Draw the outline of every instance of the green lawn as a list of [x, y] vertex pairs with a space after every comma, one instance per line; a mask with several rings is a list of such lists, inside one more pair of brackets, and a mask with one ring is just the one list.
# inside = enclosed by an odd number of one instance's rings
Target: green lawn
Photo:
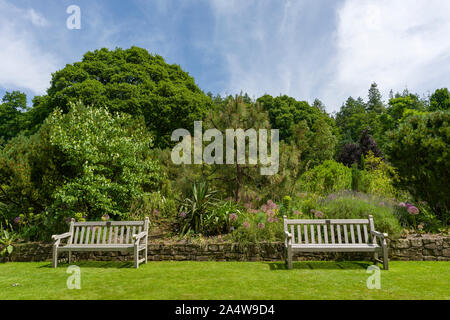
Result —
[[66, 286], [67, 279], [70, 275], [66, 273], [67, 265], [62, 264], [56, 269], [51, 269], [49, 262], [9, 263], [0, 264], [0, 299], [230, 299], [450, 299], [450, 262], [391, 262], [389, 271], [381, 270], [381, 290], [369, 290], [366, 285], [366, 280], [370, 275], [366, 273], [366, 268], [370, 264], [362, 262], [299, 262], [294, 264], [294, 270], [286, 270], [283, 263], [247, 262], [187, 262], [150, 262], [136, 270], [127, 262], [83, 262], [73, 263], [81, 267], [81, 290], [69, 290]]

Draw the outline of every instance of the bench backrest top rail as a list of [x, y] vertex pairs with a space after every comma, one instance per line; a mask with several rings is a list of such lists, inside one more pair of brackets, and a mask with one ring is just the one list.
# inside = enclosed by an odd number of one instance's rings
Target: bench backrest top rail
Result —
[[104, 226], [108, 225], [115, 226], [143, 226], [145, 223], [145, 221], [87, 221], [85, 222], [74, 222], [73, 226]]
[[286, 219], [288, 225], [297, 224], [314, 224], [318, 225], [333, 224], [368, 224], [370, 223], [369, 219]]

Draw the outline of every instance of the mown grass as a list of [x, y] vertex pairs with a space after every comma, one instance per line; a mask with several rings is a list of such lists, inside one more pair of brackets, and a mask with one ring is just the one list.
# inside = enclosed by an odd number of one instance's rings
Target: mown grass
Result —
[[70, 274], [66, 273], [68, 265], [61, 264], [57, 269], [51, 269], [49, 262], [8, 263], [0, 264], [0, 299], [181, 299], [295, 299], [450, 299], [450, 262], [391, 262], [389, 271], [381, 270], [381, 289], [368, 290], [366, 282], [369, 275], [365, 270], [371, 263], [359, 262], [296, 262], [293, 270], [286, 270], [283, 262], [186, 262], [150, 262], [136, 270], [130, 262], [75, 262], [81, 269], [81, 290], [68, 290], [66, 282]]

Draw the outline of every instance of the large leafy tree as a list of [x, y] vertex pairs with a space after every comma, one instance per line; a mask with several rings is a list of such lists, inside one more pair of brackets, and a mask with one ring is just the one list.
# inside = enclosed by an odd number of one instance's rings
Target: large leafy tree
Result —
[[306, 121], [308, 128], [312, 128], [315, 122], [321, 119], [327, 126], [331, 127], [333, 134], [336, 134], [334, 120], [325, 113], [323, 104], [318, 100], [316, 100], [312, 108], [306, 101], [298, 101], [295, 99], [286, 95], [277, 97], [273, 97], [269, 95], [265, 95], [257, 99], [258, 103], [262, 104], [264, 110], [268, 112], [270, 123], [272, 127], [280, 130], [280, 140], [284, 140], [286, 142], [290, 142], [294, 137], [294, 127], [301, 121]]
[[127, 114], [112, 114], [104, 108], [85, 107], [82, 103], [78, 103], [69, 108], [69, 112], [65, 115], [58, 109], [51, 114], [36, 134], [29, 137], [19, 136], [11, 140], [0, 153], [0, 182], [1, 192], [0, 201], [7, 205], [7, 211], [10, 218], [21, 214], [21, 223], [28, 224], [33, 228], [40, 226], [39, 232], [30, 234], [31, 238], [44, 237], [44, 231], [54, 232], [62, 227], [66, 217], [85, 216], [89, 219], [98, 219], [105, 213], [116, 219], [125, 218], [133, 200], [142, 196], [143, 192], [155, 190], [158, 186], [161, 178], [158, 164], [150, 157], [151, 138], [143, 122]]
[[369, 124], [366, 115], [365, 111], [366, 105], [362, 98], [355, 99], [350, 96], [342, 106], [340, 110], [336, 115], [336, 124], [344, 136], [349, 140], [354, 142], [358, 140], [362, 132]]
[[25, 127], [26, 123], [26, 117], [24, 112], [27, 110], [26, 99], [26, 95], [18, 91], [14, 91], [12, 92], [6, 92], [4, 96], [0, 105], [0, 144], [2, 144], [14, 137]]
[[57, 107], [64, 113], [68, 111], [70, 103], [80, 101], [87, 105], [106, 108], [112, 112], [122, 112], [137, 116], [144, 116], [146, 125], [155, 138], [155, 145], [162, 147], [170, 146], [170, 135], [174, 129], [192, 127], [193, 121], [202, 119], [208, 112], [212, 103], [211, 99], [200, 90], [192, 77], [181, 69], [179, 65], [167, 64], [161, 56], [151, 54], [144, 49], [136, 47], [124, 50], [119, 48], [111, 51], [105, 48], [86, 53], [81, 61], [70, 64], [52, 75], [51, 85], [46, 96], [37, 97], [33, 100], [34, 108], [30, 112], [30, 127], [35, 130], [43, 120]]
[[369, 91], [368, 97], [368, 101], [366, 105], [366, 111], [369, 112], [382, 113], [384, 109], [384, 106], [382, 100], [382, 96], [380, 92], [376, 83], [373, 83], [370, 88]]
[[430, 111], [446, 110], [450, 110], [450, 93], [448, 89], [447, 88], [443, 88], [441, 89], [437, 89], [430, 98], [430, 108], [429, 106]]
[[448, 212], [450, 208], [450, 195], [448, 191], [450, 172], [450, 124], [450, 111], [439, 111], [434, 113], [412, 115], [408, 117], [401, 123], [397, 129], [389, 133], [390, 142], [387, 149], [387, 154], [390, 161], [397, 170], [399, 177], [399, 186], [410, 192], [416, 199], [427, 201], [444, 223], [448, 222]]

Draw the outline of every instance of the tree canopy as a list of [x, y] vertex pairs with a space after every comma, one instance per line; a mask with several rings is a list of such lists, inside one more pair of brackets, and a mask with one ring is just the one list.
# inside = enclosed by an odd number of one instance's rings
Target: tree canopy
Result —
[[200, 90], [192, 77], [181, 69], [179, 65], [167, 64], [161, 56], [151, 54], [146, 50], [135, 46], [125, 50], [118, 48], [112, 51], [105, 48], [86, 53], [81, 61], [70, 64], [52, 75], [51, 85], [45, 96], [37, 97], [33, 100], [34, 107], [30, 115], [30, 126], [35, 129], [57, 106], [64, 112], [68, 111], [70, 103], [80, 101], [87, 105], [106, 108], [112, 112], [122, 112], [137, 116], [144, 116], [147, 128], [154, 135], [156, 146], [165, 147], [170, 145], [170, 134], [177, 128], [191, 128], [193, 121], [202, 120], [212, 106], [212, 100]]

